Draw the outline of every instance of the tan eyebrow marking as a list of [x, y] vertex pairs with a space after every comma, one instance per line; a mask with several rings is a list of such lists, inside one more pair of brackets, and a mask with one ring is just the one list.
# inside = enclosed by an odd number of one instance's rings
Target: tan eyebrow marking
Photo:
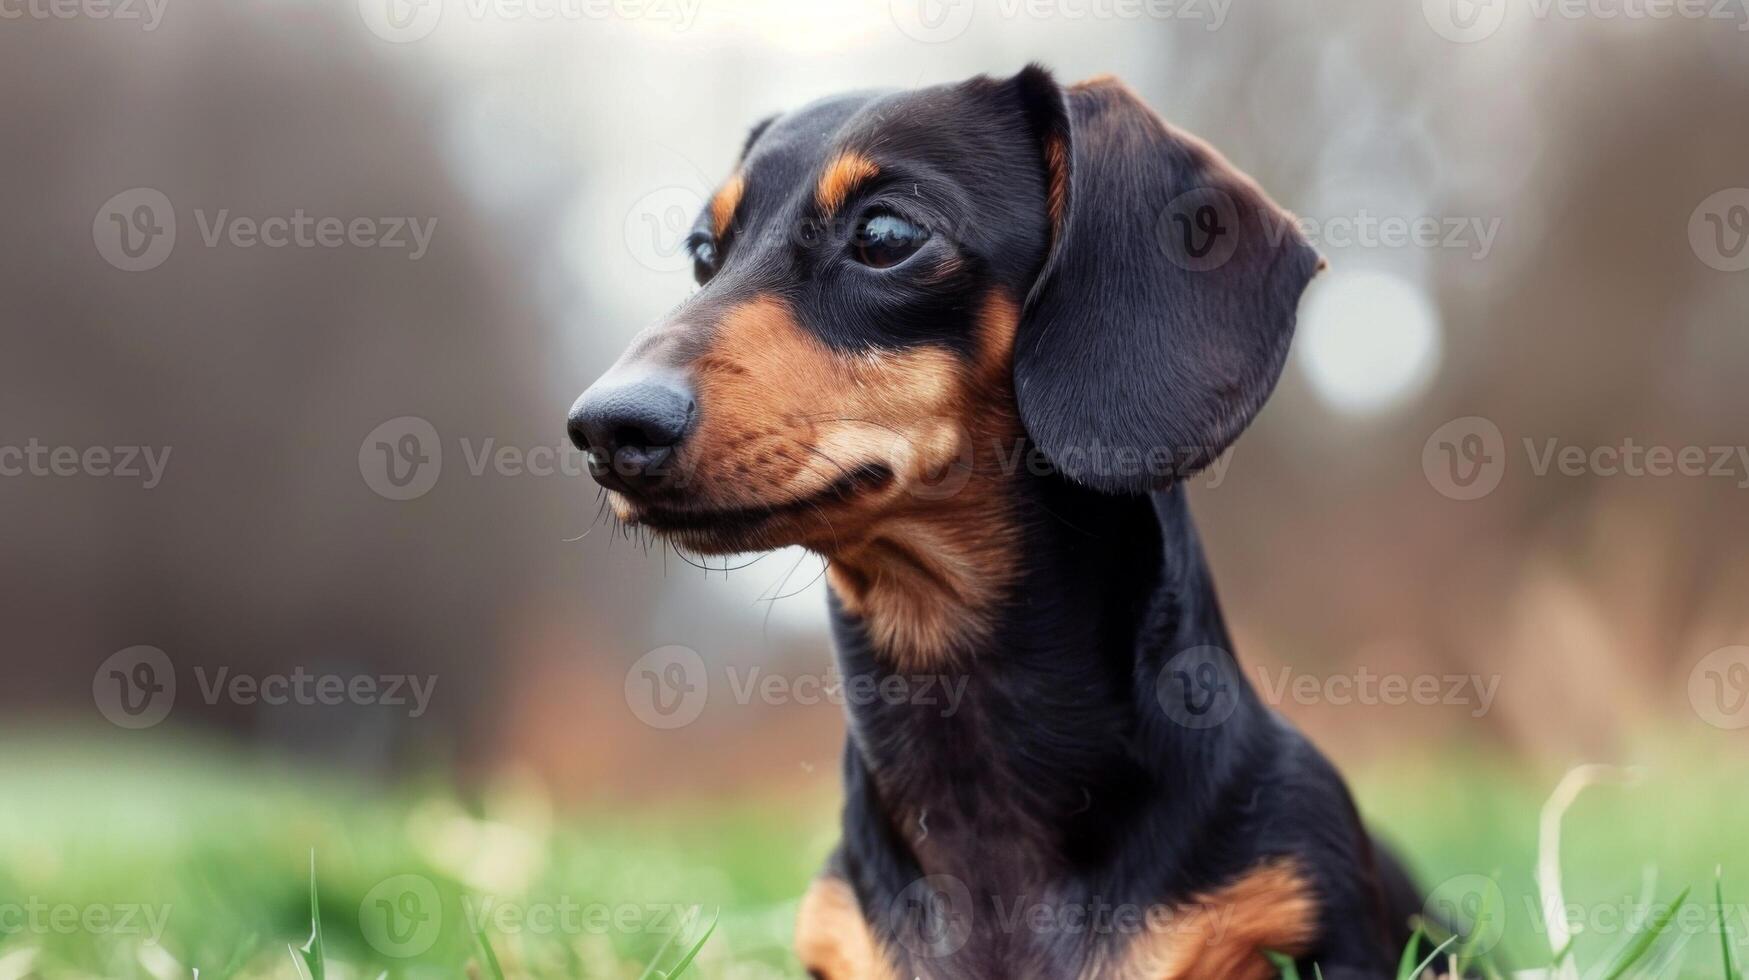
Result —
[[817, 187], [816, 198], [823, 213], [829, 216], [835, 212], [858, 185], [878, 175], [880, 169], [874, 162], [854, 151], [847, 151], [838, 155], [826, 168]]
[[731, 221], [744, 196], [745, 188], [745, 177], [737, 171], [714, 195], [709, 206], [713, 231], [718, 239], [724, 237], [728, 230]]

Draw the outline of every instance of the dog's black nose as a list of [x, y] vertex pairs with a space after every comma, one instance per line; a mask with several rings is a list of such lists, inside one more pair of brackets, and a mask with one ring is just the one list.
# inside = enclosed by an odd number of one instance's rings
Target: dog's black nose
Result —
[[652, 490], [671, 479], [675, 452], [688, 433], [694, 419], [696, 403], [690, 388], [678, 379], [648, 376], [632, 381], [617, 381], [606, 377], [591, 387], [573, 404], [568, 417], [568, 433], [573, 443], [585, 453], [591, 473], [603, 486], [631, 494]]

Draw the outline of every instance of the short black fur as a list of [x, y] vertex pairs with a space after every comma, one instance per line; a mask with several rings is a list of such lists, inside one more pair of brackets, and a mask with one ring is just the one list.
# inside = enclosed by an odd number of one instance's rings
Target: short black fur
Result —
[[[708, 208], [695, 227], [705, 288], [675, 316], [702, 322], [759, 296], [779, 296], [805, 329], [835, 351], [899, 350], [925, 345], [977, 357], [979, 315], [991, 295], [1009, 296], [1019, 309], [1012, 382], [1029, 454], [1049, 463], [1043, 472], [1019, 466], [1001, 484], [1019, 529], [1017, 569], [992, 611], [990, 634], [930, 666], [937, 682], [965, 685], [958, 708], [881, 698], [852, 701], [844, 763], [844, 838], [827, 871], [849, 885], [899, 977], [999, 978], [1097, 976], [1120, 958], [1133, 931], [1017, 925], [1016, 904], [1156, 908], [1192, 900], [1277, 859], [1291, 859], [1316, 894], [1317, 933], [1302, 958], [1328, 978], [1389, 976], [1417, 902], [1404, 874], [1368, 838], [1340, 776], [1312, 746], [1264, 704], [1239, 669], [1181, 481], [1225, 450], [1257, 413], [1282, 370], [1300, 293], [1321, 263], [1281, 210], [1207, 146], [1171, 129], [1116, 82], [1062, 88], [1041, 67], [910, 92], [838, 95], [760, 124], [748, 138], [739, 168], [745, 188], [723, 235]], [[890, 211], [935, 232], [919, 253], [892, 270], [858, 266], [847, 243], [870, 212]], [[834, 600], [834, 632], [847, 687], [918, 678], [872, 642], [866, 624]], [[835, 208], [824, 208], [811, 191], [829, 161], [853, 150], [879, 166]]]

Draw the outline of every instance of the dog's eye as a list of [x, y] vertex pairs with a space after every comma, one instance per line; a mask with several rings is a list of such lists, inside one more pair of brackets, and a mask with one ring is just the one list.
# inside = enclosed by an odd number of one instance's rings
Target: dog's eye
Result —
[[687, 244], [694, 260], [694, 271], [695, 279], [699, 285], [703, 285], [716, 274], [718, 266], [718, 257], [715, 243], [708, 238], [696, 237], [689, 240]]
[[881, 212], [867, 217], [859, 224], [851, 245], [852, 254], [858, 262], [873, 268], [884, 269], [898, 265], [917, 252], [931, 238], [928, 231], [893, 214]]

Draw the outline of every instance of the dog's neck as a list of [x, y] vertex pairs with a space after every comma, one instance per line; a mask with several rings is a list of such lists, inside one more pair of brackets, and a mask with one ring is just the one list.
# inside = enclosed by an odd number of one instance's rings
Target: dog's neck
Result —
[[1052, 874], [1052, 866], [1098, 864], [1097, 848], [1116, 846], [1110, 833], [1077, 833], [1079, 825], [1113, 827], [1145, 786], [1167, 779], [1185, 779], [1184, 807], [1196, 806], [1189, 782], [1212, 777], [1197, 769], [1209, 740], [1242, 733], [1255, 701], [1233, 670], [1247, 710], [1214, 731], [1166, 730], [1155, 683], [1168, 658], [1182, 649], [1230, 646], [1181, 489], [1150, 497], [1109, 497], [1056, 478], [1016, 476], [1000, 506], [1013, 506], [1018, 546], [978, 639], [947, 657], [894, 650], [833, 589], [838, 652], [848, 689], [868, 695], [849, 698], [848, 820], [868, 820], [923, 872], [998, 877], [988, 887], [1005, 890]]

